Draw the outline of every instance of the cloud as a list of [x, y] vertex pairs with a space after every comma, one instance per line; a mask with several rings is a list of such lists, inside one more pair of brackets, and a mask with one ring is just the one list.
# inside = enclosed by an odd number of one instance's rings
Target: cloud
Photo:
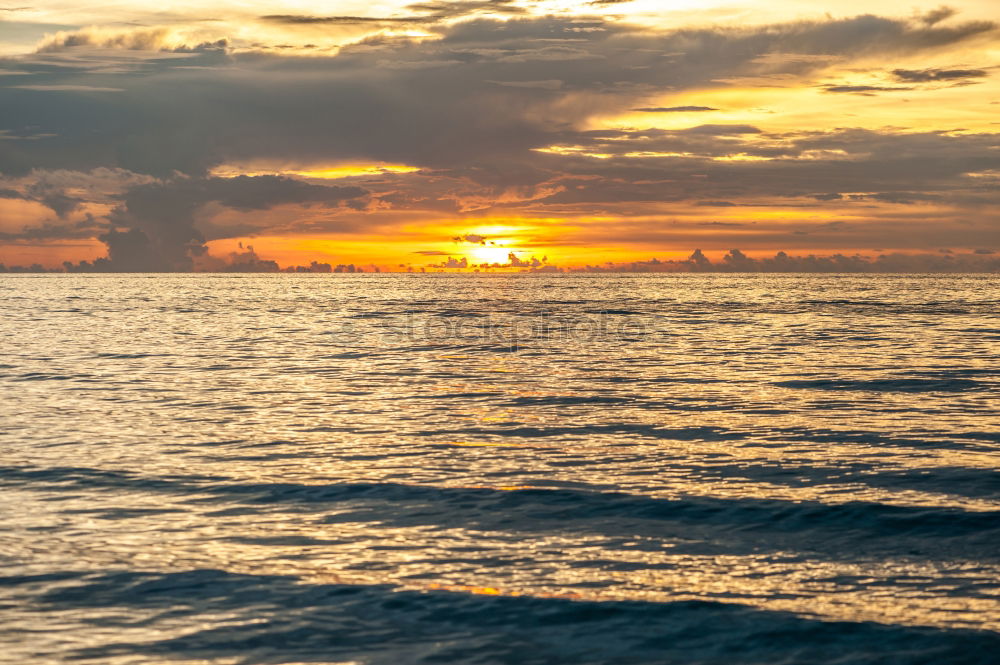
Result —
[[[274, 261], [261, 258], [251, 246], [244, 247], [240, 244], [242, 251], [231, 252], [225, 260], [215, 258], [204, 255], [198, 259], [197, 264], [198, 269], [206, 271], [221, 272], [256, 273], [269, 272], [279, 272], [279, 265]], [[325, 264], [327, 269], [325, 272], [330, 272], [330, 264]], [[313, 261], [312, 266], [320, 266], [317, 262]], [[304, 269], [300, 272], [311, 272], [313, 271]]]
[[278, 14], [262, 15], [260, 19], [264, 21], [296, 25], [338, 24], [345, 25], [404, 23], [413, 23], [436, 20], [436, 18], [428, 17], [376, 17], [354, 16], [323, 16]]
[[51, 194], [65, 195], [71, 190], [84, 200], [103, 203], [116, 202], [125, 192], [134, 187], [155, 182], [155, 178], [121, 169], [109, 168], [97, 168], [86, 172], [62, 169], [52, 170], [34, 170], [29, 175], [19, 178], [0, 178], [0, 184], [16, 189], [24, 194], [26, 198], [42, 201], [45, 196]]
[[506, 263], [495, 262], [491, 263], [486, 261], [476, 264], [467, 257], [456, 258], [445, 253], [433, 252], [416, 252], [419, 254], [429, 256], [448, 256], [447, 260], [439, 263], [429, 264], [427, 268], [448, 270], [483, 269], [487, 270], [498, 269], [522, 269], [537, 270], [547, 266], [548, 258], [544, 257], [540, 258], [533, 256], [526, 258], [519, 257], [516, 252], [509, 251]]
[[830, 93], [846, 93], [863, 94], [875, 92], [889, 92], [913, 90], [913, 87], [890, 87], [866, 85], [825, 85], [824, 91]]
[[[984, 23], [931, 27], [885, 18], [863, 16], [832, 21], [802, 22], [739, 29], [727, 28], [654, 32], [619, 23], [566, 17], [517, 18], [506, 21], [477, 19], [439, 28], [441, 38], [415, 41], [375, 37], [345, 47], [335, 56], [296, 57], [262, 53], [177, 52], [194, 42], [188, 35], [165, 29], [125, 31], [88, 30], [56, 35], [40, 47], [43, 54], [64, 58], [36, 66], [29, 60], [11, 61], [8, 68], [27, 72], [31, 79], [19, 85], [76, 86], [122, 89], [113, 100], [88, 97], [72, 101], [26, 99], [31, 91], [6, 89], [9, 100], [0, 111], [0, 127], [17, 127], [40, 117], [55, 136], [35, 151], [0, 155], [0, 171], [10, 174], [40, 168], [117, 167], [164, 177], [175, 171], [195, 175], [226, 161], [265, 159], [304, 162], [367, 160], [441, 168], [526, 155], [527, 151], [550, 143], [559, 132], [583, 125], [593, 116], [633, 108], [655, 91], [703, 87], [720, 77], [755, 69], [757, 57], [777, 51], [807, 55], [890, 53], [956, 43], [994, 28]], [[102, 74], [100, 60], [87, 60], [81, 73], [76, 52], [95, 46], [136, 53], [161, 52], [163, 59], [146, 61], [133, 73]], [[464, 11], [484, 4], [450, 3]], [[49, 95], [71, 94], [50, 89]], [[385, 69], [386, 60], [399, 68]]]
[[321, 186], [283, 177], [266, 175], [228, 178], [180, 178], [170, 181], [140, 185], [129, 190], [111, 218], [112, 225], [129, 227], [128, 235], [109, 235], [100, 238], [109, 246], [111, 262], [131, 265], [132, 258], [124, 258], [131, 250], [148, 261], [152, 261], [166, 270], [186, 270], [192, 267], [194, 258], [205, 254], [204, 238], [196, 225], [196, 212], [205, 204], [214, 203], [240, 211], [265, 210], [284, 204], [337, 206], [348, 200], [364, 196], [368, 192], [357, 187]]
[[429, 12], [438, 20], [453, 19], [480, 13], [487, 13], [515, 15], [528, 13], [525, 9], [515, 4], [515, 0], [430, 0], [409, 5], [407, 9], [418, 12]]
[[[508, 253], [508, 263], [500, 266], [502, 268], [516, 268], [529, 269], [533, 271], [539, 271], [549, 267], [547, 264], [549, 258], [545, 257], [539, 258], [535, 256], [526, 259], [522, 259], [513, 252]], [[495, 264], [489, 267], [497, 267]]]
[[175, 33], [168, 28], [144, 29], [110, 29], [98, 27], [89, 27], [72, 31], [60, 31], [47, 37], [39, 44], [37, 52], [44, 54], [59, 53], [83, 47], [92, 48], [150, 51], [166, 50], [173, 47]]
[[651, 113], [672, 113], [695, 112], [699, 112], [718, 111], [719, 109], [710, 107], [700, 106], [676, 106], [672, 107], [652, 107], [636, 108], [632, 111]]
[[469, 267], [468, 259], [465, 257], [458, 259], [449, 256], [447, 260], [438, 264], [432, 264], [428, 266], [432, 268], [449, 269], [464, 269]]
[[545, 80], [541, 81], [490, 81], [501, 86], [511, 87], [530, 88], [549, 90], [557, 90], [563, 87], [563, 82], [559, 80]]
[[[68, 217], [86, 203], [100, 203], [110, 210], [101, 224], [88, 212], [85, 228], [108, 247], [108, 259], [101, 265], [104, 270], [168, 272], [193, 269], [209, 260], [201, 227], [214, 228], [202, 220], [200, 213], [209, 204], [244, 212], [270, 209], [283, 205], [338, 207], [368, 194], [363, 188], [319, 185], [277, 176], [243, 176], [232, 178], [202, 178], [178, 177], [161, 180], [122, 170], [98, 169], [88, 173], [65, 171], [37, 171], [26, 177], [7, 181], [19, 189], [4, 190], [20, 198], [41, 203], [53, 210], [64, 223], [45, 227], [50, 237], [78, 237], [82, 223]], [[37, 236], [38, 229], [28, 229], [18, 237]]]
[[[186, 260], [183, 264], [176, 261], [177, 257], [165, 254], [146, 233], [138, 228], [120, 231], [113, 228], [97, 237], [107, 246], [109, 269], [122, 272], [167, 272], [191, 268], [190, 257], [185, 255]], [[195, 238], [189, 238], [187, 248], [194, 250], [197, 246]]]
[[773, 257], [753, 258], [738, 249], [732, 249], [719, 260], [713, 262], [698, 248], [685, 260], [651, 260], [622, 263], [609, 263], [597, 266], [587, 266], [578, 270], [586, 272], [723, 273], [969, 273], [986, 273], [1000, 271], [1000, 259], [983, 257], [985, 253], [980, 251], [970, 254], [938, 253], [907, 254], [899, 253], [881, 254], [874, 256], [833, 254], [795, 256], [779, 250]]
[[896, 79], [902, 82], [915, 83], [950, 81], [966, 81], [985, 77], [989, 75], [985, 70], [963, 69], [948, 70], [938, 69], [916, 70], [896, 69], [891, 72]]
[[956, 10], [947, 6], [940, 6], [942, 7], [926, 12], [918, 18], [926, 25], [931, 26], [935, 25], [940, 22], [952, 17], [957, 14]]
[[294, 25], [349, 25], [432, 24], [481, 13], [514, 15], [528, 13], [525, 9], [514, 4], [514, 0], [434, 0], [408, 5], [405, 9], [412, 13], [406, 15], [385, 17], [341, 15], [323, 16], [300, 14], [271, 14], [258, 17], [263, 21]]
[[678, 131], [679, 133], [690, 134], [701, 134], [719, 136], [749, 134], [757, 134], [762, 133], [760, 129], [754, 126], [738, 124], [737, 125], [705, 124]]
[[52, 84], [50, 85], [41, 84], [27, 85], [9, 86], [15, 89], [42, 91], [69, 92], [124, 92], [123, 88], [104, 87], [75, 84]]
[[488, 241], [487, 237], [479, 234], [465, 234], [465, 235], [454, 237], [453, 241], [462, 243], [461, 242], [478, 245], [486, 245]]

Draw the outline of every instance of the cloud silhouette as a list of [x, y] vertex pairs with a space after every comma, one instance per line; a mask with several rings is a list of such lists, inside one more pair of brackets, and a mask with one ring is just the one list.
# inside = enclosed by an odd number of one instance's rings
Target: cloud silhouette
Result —
[[716, 111], [720, 109], [703, 106], [674, 106], [672, 107], [646, 107], [633, 109], [634, 111], [650, 113], [675, 113]]
[[949, 81], [967, 81], [986, 77], [989, 73], [984, 70], [974, 69], [956, 69], [952, 70], [936, 69], [918, 70], [896, 69], [892, 71], [895, 78], [901, 82], [918, 83]]

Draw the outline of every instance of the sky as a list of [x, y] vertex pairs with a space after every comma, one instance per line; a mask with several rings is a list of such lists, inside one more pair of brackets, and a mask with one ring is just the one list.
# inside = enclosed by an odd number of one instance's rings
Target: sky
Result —
[[882, 0], [599, 0], [241, 1], [140, 3], [19, 0], [0, 5], [0, 264], [58, 267], [65, 263], [125, 271], [223, 270], [236, 266], [354, 265], [367, 270], [542, 270], [668, 266], [706, 259], [736, 265], [765, 257], [890, 256], [972, 264], [1000, 253], [1000, 9], [994, 0], [904, 4]]

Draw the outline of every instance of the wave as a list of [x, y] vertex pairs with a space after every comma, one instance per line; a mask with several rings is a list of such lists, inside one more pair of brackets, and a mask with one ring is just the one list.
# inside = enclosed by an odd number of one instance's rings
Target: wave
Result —
[[338, 512], [323, 519], [328, 523], [365, 521], [384, 526], [427, 526], [491, 531], [591, 533], [609, 537], [636, 535], [687, 541], [692, 551], [739, 553], [788, 550], [813, 553], [837, 560], [861, 552], [907, 552], [912, 555], [984, 561], [1000, 561], [1000, 511], [967, 511], [955, 508], [933, 508], [889, 505], [869, 502], [830, 504], [812, 501], [694, 496], [666, 499], [627, 493], [564, 488], [502, 490], [487, 488], [445, 487], [384, 482], [313, 485], [294, 483], [246, 483], [224, 478], [149, 478], [133, 474], [72, 467], [43, 469], [0, 468], [0, 478], [7, 483], [98, 489], [117, 489], [174, 494], [200, 505], [210, 501], [311, 507], [319, 512], [337, 507]]
[[[590, 602], [564, 598], [498, 595], [495, 589], [409, 591], [388, 585], [303, 584], [294, 577], [227, 573], [220, 570], [190, 570], [175, 572], [56, 573], [43, 579], [59, 586], [32, 598], [30, 608], [62, 626], [101, 635], [103, 643], [75, 648], [62, 654], [77, 662], [226, 659], [250, 665], [283, 662], [363, 662], [367, 665], [429, 665], [433, 663], [482, 663], [540, 665], [620, 664], [772, 665], [776, 663], [934, 665], [985, 665], [1000, 649], [1000, 635], [986, 631], [896, 626], [856, 621], [826, 621], [732, 603], [704, 601], [649, 602], [631, 601]], [[42, 579], [24, 577], [0, 581], [9, 587], [35, 585]], [[143, 628], [142, 639], [127, 639], [138, 623]], [[99, 611], [101, 619], [95, 624], [82, 618]]]
[[867, 380], [835, 379], [793, 380], [774, 382], [775, 386], [794, 388], [843, 391], [904, 392], [958, 392], [984, 390], [989, 386], [981, 382], [969, 379], [950, 378], [946, 379], [910, 378], [884, 378]]

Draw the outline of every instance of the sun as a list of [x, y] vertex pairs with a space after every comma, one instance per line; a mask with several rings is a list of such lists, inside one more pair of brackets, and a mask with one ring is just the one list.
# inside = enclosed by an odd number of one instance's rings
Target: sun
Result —
[[496, 263], [505, 264], [509, 262], [508, 255], [511, 250], [505, 247], [487, 246], [478, 246], [470, 250], [471, 258], [474, 262], [485, 263]]

